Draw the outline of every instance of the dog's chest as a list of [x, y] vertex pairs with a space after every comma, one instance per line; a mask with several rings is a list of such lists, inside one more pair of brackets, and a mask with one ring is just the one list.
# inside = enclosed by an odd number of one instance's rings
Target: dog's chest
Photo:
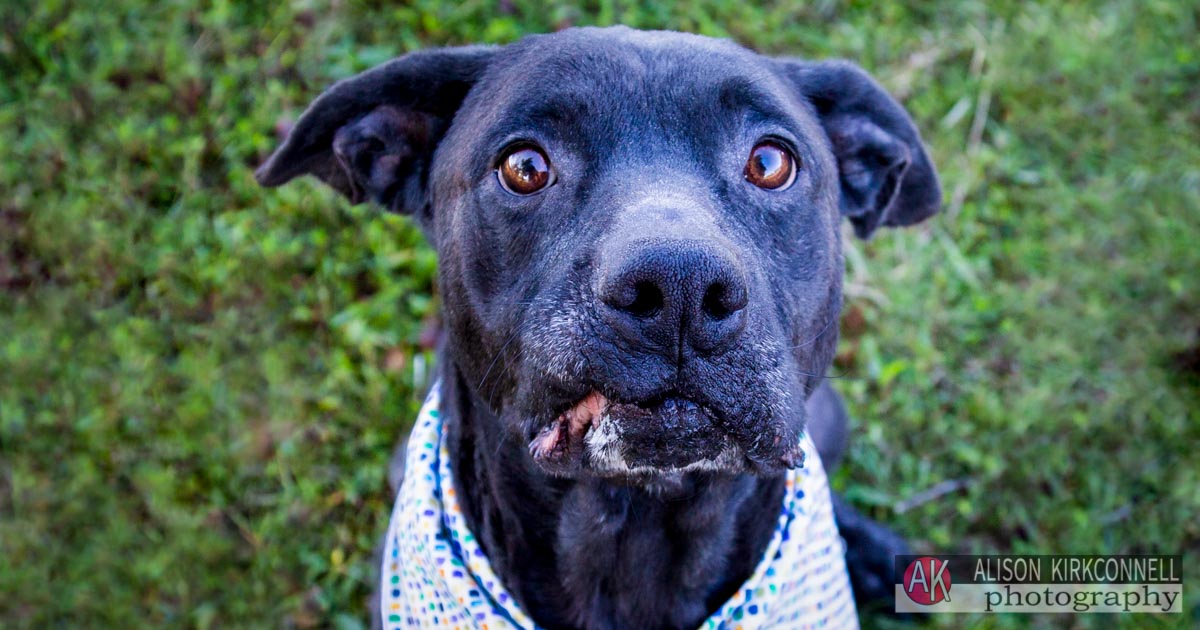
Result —
[[[469, 529], [450, 475], [449, 457], [438, 413], [438, 389], [434, 387], [408, 442], [407, 469], [388, 530], [382, 575], [382, 618], [386, 628], [430, 627], [538, 628], [497, 576], [476, 536]], [[827, 481], [810, 442], [804, 445], [812, 457], [804, 469], [788, 474], [781, 513], [763, 557], [750, 577], [700, 625], [705, 628], [762, 627], [856, 627], [857, 621], [843, 556], [844, 551], [832, 517]], [[586, 580], [598, 573], [617, 579], [653, 579], [657, 571], [683, 571], [692, 575], [674, 576], [681, 589], [668, 595], [647, 586], [644, 600], [630, 600], [624, 607], [678, 606], [680, 601], [697, 601], [681, 591], [710, 584], [714, 562], [692, 556], [682, 563], [671, 557], [683, 537], [713, 533], [699, 531], [723, 521], [700, 514], [668, 518], [668, 514], [630, 514], [610, 505], [602, 507], [612, 516], [659, 519], [670, 526], [658, 529], [642, 526], [630, 529], [614, 521], [609, 532], [595, 525], [587, 530], [569, 526], [568, 531], [589, 531], [587, 543], [565, 546], [587, 556], [559, 559], [579, 567], [578, 573], [563, 572], [565, 579]], [[599, 515], [581, 507], [571, 513], [585, 520]], [[621, 538], [621, 531], [641, 531], [637, 538]], [[609, 614], [637, 614], [636, 610], [615, 611]], [[652, 601], [674, 595], [679, 601]]]

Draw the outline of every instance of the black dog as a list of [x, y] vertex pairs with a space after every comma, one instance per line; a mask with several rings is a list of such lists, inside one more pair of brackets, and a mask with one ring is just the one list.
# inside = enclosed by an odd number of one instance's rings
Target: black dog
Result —
[[[797, 444], [807, 421], [806, 401], [820, 385], [835, 352], [843, 266], [838, 223], [847, 216], [860, 238], [883, 226], [911, 225], [938, 212], [941, 196], [935, 170], [906, 111], [862, 71], [848, 63], [766, 58], [731, 43], [686, 34], [586, 28], [527, 38], [508, 46], [437, 49], [410, 54], [333, 86], [310, 106], [282, 146], [256, 174], [264, 186], [278, 186], [300, 175], [314, 174], [355, 202], [369, 201], [414, 217], [438, 252], [447, 337], [441, 357], [442, 414], [452, 447], [454, 475], [466, 516], [496, 572], [534, 620], [544, 627], [694, 628], [738, 588], [762, 557], [779, 512], [784, 471], [802, 463]], [[904, 545], [839, 502], [837, 512], [858, 599], [889, 593], [891, 553]], [[825, 388], [819, 406], [827, 409], [810, 429], [828, 463], [836, 460], [845, 431], [835, 395]]]

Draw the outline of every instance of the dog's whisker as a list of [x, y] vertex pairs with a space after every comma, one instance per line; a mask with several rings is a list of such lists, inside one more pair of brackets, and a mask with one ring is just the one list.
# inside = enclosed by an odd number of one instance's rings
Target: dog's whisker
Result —
[[[492, 387], [488, 394], [488, 399], [491, 400], [495, 392], [495, 387], [499, 384], [502, 379], [500, 377], [504, 375], [503, 369], [498, 375], [496, 379], [493, 379]], [[524, 346], [521, 347], [521, 348], [513, 358], [514, 365], [520, 362], [525, 356], [529, 348]]]
[[817, 334], [807, 341], [801, 344], [792, 347], [793, 350], [804, 347], [816, 342], [819, 338], [825, 334], [834, 323], [838, 321], [838, 315], [833, 315]]
[[501, 347], [496, 353], [485, 372], [476, 389], [482, 389], [490, 373], [511, 342], [516, 339], [519, 334], [522, 330], [522, 326], [518, 326], [508, 337]]
[[797, 370], [796, 374], [813, 378], [834, 380], [833, 379], [860, 380], [864, 377], [858, 376], [854, 376], [847, 374], [821, 375], [798, 371]]

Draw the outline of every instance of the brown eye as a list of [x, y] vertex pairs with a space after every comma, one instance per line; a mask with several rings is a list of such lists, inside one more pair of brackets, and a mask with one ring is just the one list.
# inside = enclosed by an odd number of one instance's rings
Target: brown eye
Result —
[[764, 141], [759, 143], [754, 147], [746, 164], [744, 174], [747, 181], [761, 188], [771, 190], [778, 190], [788, 187], [794, 180], [797, 168], [795, 159], [789, 151], [776, 142]]
[[552, 175], [548, 159], [543, 151], [535, 147], [529, 146], [522, 146], [510, 149], [500, 162], [498, 169], [498, 175], [501, 183], [506, 190], [518, 195], [529, 195], [539, 191], [548, 186], [552, 181]]

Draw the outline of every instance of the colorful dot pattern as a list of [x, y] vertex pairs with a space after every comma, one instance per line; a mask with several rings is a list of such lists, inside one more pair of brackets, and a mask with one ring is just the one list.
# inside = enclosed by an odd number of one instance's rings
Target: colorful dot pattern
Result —
[[[380, 598], [384, 628], [391, 630], [403, 628], [509, 629], [532, 630], [538, 626], [523, 612], [492, 571], [486, 555], [466, 525], [452, 483], [449, 454], [439, 415], [439, 386], [433, 386], [409, 438], [405, 476], [393, 510], [386, 541]], [[828, 485], [814, 445], [806, 435], [803, 444], [807, 457], [804, 469], [788, 473], [785, 500], [773, 538], [753, 575], [733, 597], [701, 625], [706, 630], [749, 630], [753, 628], [858, 628], [857, 617], [844, 560], [844, 547], [834, 523]]]

